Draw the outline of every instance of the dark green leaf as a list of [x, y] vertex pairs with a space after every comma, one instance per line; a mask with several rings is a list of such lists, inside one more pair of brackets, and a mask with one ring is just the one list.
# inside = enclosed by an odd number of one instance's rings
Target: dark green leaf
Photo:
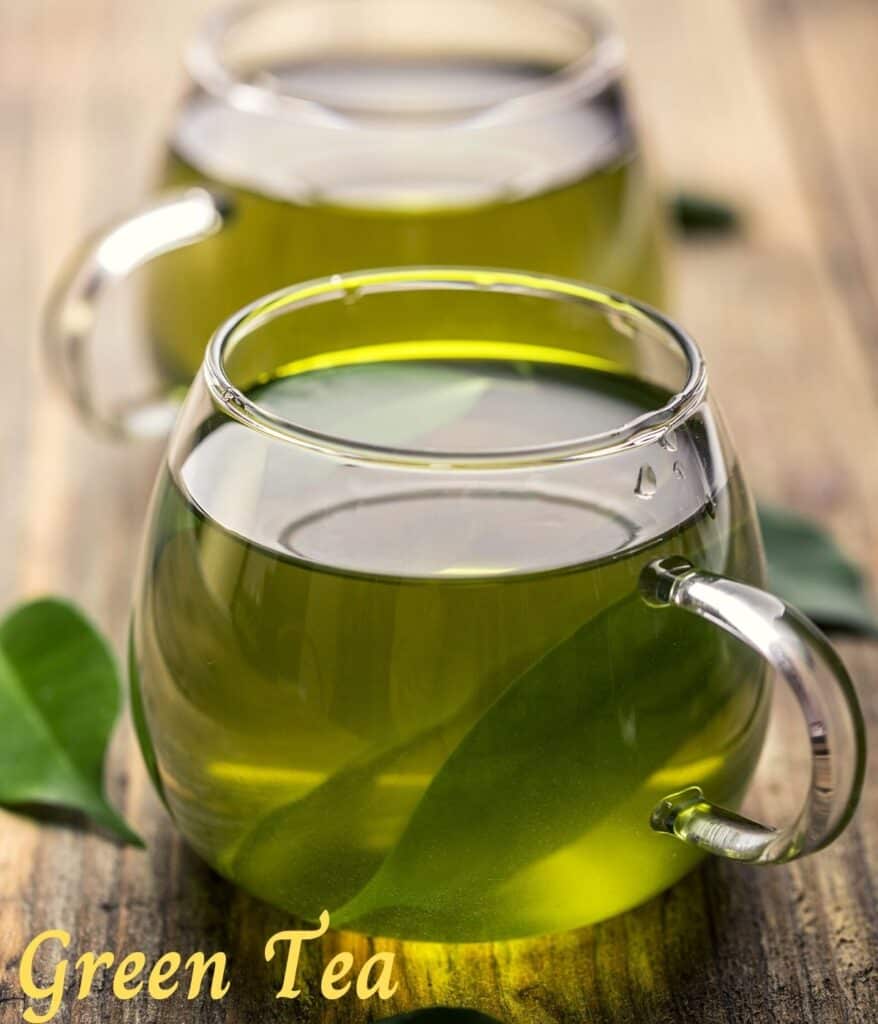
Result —
[[682, 234], [687, 236], [704, 235], [721, 235], [735, 233], [741, 226], [740, 216], [734, 208], [726, 203], [712, 198], [686, 193], [679, 193], [670, 201], [670, 210], [673, 223]]
[[502, 1024], [496, 1019], [476, 1010], [463, 1008], [432, 1007], [404, 1013], [390, 1018], [384, 1018], [379, 1024], [447, 1024], [492, 1024]]
[[863, 573], [850, 561], [826, 532], [806, 519], [790, 511], [770, 506], [760, 505], [759, 516], [765, 545], [770, 589], [809, 616], [821, 627], [828, 630], [837, 629], [878, 637], [878, 623], [870, 607]]
[[129, 844], [143, 845], [102, 794], [103, 762], [108, 741], [119, 710], [119, 681], [114, 659], [103, 640], [86, 619], [69, 603], [47, 598], [17, 607], [0, 624], [0, 803], [11, 805], [46, 805], [79, 810]]

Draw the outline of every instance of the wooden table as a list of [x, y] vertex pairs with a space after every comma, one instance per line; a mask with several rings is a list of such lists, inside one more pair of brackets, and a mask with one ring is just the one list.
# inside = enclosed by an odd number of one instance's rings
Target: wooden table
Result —
[[[67, 928], [78, 953], [87, 950], [226, 950], [235, 986], [223, 1002], [118, 1002], [107, 989], [84, 1003], [67, 998], [58, 1021], [361, 1021], [428, 1004], [474, 1005], [508, 1022], [873, 1022], [878, 1020], [878, 786], [872, 773], [856, 823], [828, 852], [783, 868], [756, 869], [712, 862], [664, 895], [625, 917], [555, 939], [484, 947], [398, 946], [399, 995], [389, 1004], [319, 998], [319, 967], [336, 947], [366, 958], [371, 941], [334, 935], [303, 958], [304, 995], [295, 1002], [276, 1001], [261, 945], [285, 920], [219, 880], [181, 845], [151, 792], [126, 724], [113, 746], [110, 793], [148, 840], [149, 853], [121, 848], [90, 832], [0, 812], [0, 1023], [18, 1021], [23, 1010], [16, 960], [31, 937], [46, 928]], [[874, 107], [878, 94], [878, 9], [873, 0], [618, 0], [643, 121], [666, 182], [726, 195], [747, 212], [744, 237], [679, 246], [677, 313], [702, 343], [750, 478], [761, 496], [797, 506], [834, 529], [853, 555], [878, 572], [874, 541], [878, 500], [878, 147]], [[168, 110], [180, 83], [177, 54], [200, 2], [191, 0], [0, 0], [0, 145], [2, 464], [0, 605], [43, 592], [66, 593], [85, 605], [122, 648], [130, 583], [156, 449], [113, 447], [88, 436], [45, 383], [37, 345], [39, 308], [52, 275], [81, 233], [144, 195]], [[754, 811], [774, 818], [802, 744], [782, 704]], [[874, 738], [878, 738], [878, 649], [849, 640], [840, 647], [856, 679]]]

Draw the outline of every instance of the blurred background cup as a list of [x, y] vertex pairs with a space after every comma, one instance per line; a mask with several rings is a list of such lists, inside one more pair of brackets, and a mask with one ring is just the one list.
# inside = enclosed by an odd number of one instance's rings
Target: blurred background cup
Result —
[[[118, 437], [166, 434], [180, 398], [201, 362], [204, 340], [220, 322], [247, 301], [297, 280], [373, 266], [465, 263], [526, 269], [586, 280], [662, 306], [663, 282], [658, 205], [648, 183], [622, 81], [624, 54], [620, 38], [597, 14], [558, 0], [267, 0], [218, 11], [206, 20], [186, 51], [190, 85], [174, 117], [155, 195], [139, 210], [88, 241], [59, 281], [47, 309], [45, 332], [51, 366], [87, 422]], [[145, 328], [147, 352], [136, 374], [105, 369], [135, 343], [127, 329], [94, 331], [104, 298], [115, 284], [146, 263], [138, 320]]]

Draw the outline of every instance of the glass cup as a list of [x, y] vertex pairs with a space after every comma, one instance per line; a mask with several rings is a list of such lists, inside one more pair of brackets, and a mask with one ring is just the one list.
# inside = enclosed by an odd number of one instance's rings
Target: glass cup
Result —
[[[88, 242], [58, 285], [48, 311], [46, 333], [51, 365], [88, 422], [118, 435], [164, 434], [174, 413], [167, 394], [184, 390], [200, 365], [204, 340], [224, 318], [260, 295], [294, 281], [367, 266], [463, 263], [510, 266], [591, 281], [663, 305], [658, 210], [646, 178], [621, 79], [624, 56], [619, 38], [598, 16], [558, 0], [264, 0], [210, 16], [187, 53], [191, 85], [174, 118], [156, 198]], [[122, 393], [132, 373], [111, 367], [118, 347], [107, 344], [114, 331], [91, 333], [104, 296], [118, 280], [155, 258], [145, 274], [144, 313], [148, 350], [137, 395]]]
[[[568, 280], [501, 270], [398, 269], [337, 276], [285, 289], [244, 308], [216, 332], [178, 420], [155, 493], [130, 632], [132, 707], [150, 774], [183, 836], [218, 871], [263, 899], [312, 921], [328, 909], [334, 926], [419, 940], [495, 940], [572, 928], [622, 912], [674, 883], [707, 853], [756, 864], [777, 863], [818, 850], [838, 836], [853, 812], [863, 777], [865, 733], [852, 685], [838, 656], [812, 622], [764, 590], [760, 534], [740, 467], [708, 392], [706, 369], [696, 344], [673, 323], [638, 303]], [[737, 813], [762, 748], [769, 708], [770, 668], [792, 689], [806, 719], [812, 766], [808, 797], [796, 820], [783, 827], [764, 826]]]

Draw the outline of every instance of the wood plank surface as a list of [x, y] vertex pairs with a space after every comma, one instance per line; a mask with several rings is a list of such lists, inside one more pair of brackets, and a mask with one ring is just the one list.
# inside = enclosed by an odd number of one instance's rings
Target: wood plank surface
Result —
[[[586, 930], [536, 941], [463, 947], [387, 943], [332, 933], [302, 957], [303, 996], [292, 1003], [274, 999], [275, 976], [261, 957], [265, 938], [289, 921], [216, 878], [178, 839], [149, 787], [127, 724], [116, 738], [111, 763], [111, 796], [148, 840], [148, 853], [122, 848], [63, 819], [38, 825], [23, 815], [0, 811], [0, 1024], [18, 1022], [23, 1008], [16, 963], [27, 941], [46, 928], [66, 928], [77, 950], [227, 951], [234, 985], [225, 1001], [118, 1002], [108, 987], [81, 1003], [70, 992], [57, 1019], [64, 1023], [365, 1021], [432, 1004], [475, 1006], [511, 1024], [554, 1022], [864, 1024], [878, 1020], [878, 788], [873, 770], [853, 828], [821, 855], [780, 868], [756, 869], [713, 861], [639, 910]], [[747, 225], [742, 237], [676, 247], [677, 314], [701, 342], [750, 482], [761, 495], [796, 506], [834, 529], [850, 552], [877, 574], [878, 476], [878, 148], [873, 122], [878, 83], [878, 8], [872, 0], [662, 0], [617, 0], [612, 6], [627, 34], [640, 117], [664, 182], [726, 196], [743, 209]], [[145, 505], [159, 453], [155, 447], [118, 448], [87, 435], [46, 382], [37, 346], [40, 307], [54, 273], [83, 233], [147, 193], [164, 125], [182, 81], [178, 53], [202, 0], [0, 0], [0, 271], [1, 408], [0, 599], [4, 608], [24, 596], [57, 591], [81, 601], [123, 649], [128, 600]], [[396, 950], [400, 990], [391, 1002], [321, 999], [319, 971], [335, 950], [349, 949], [361, 963], [375, 947]], [[790, 705], [778, 697], [777, 718], [750, 811], [771, 820], [789, 810], [791, 765], [800, 766], [802, 743]], [[873, 645], [845, 640], [840, 649], [858, 684], [873, 741], [878, 737], [878, 652]]]

